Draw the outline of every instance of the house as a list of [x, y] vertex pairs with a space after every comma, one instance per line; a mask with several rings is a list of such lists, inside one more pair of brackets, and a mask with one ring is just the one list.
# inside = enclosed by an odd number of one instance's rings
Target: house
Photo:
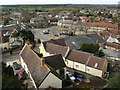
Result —
[[69, 46], [69, 47], [74, 49], [79, 50], [82, 45], [82, 44], [87, 43], [91, 43], [96, 44], [94, 43], [99, 43], [100, 45], [105, 43], [106, 42], [100, 35], [96, 34], [89, 34], [85, 35], [80, 35], [69, 37], [64, 38], [55, 40], [51, 40], [47, 42], [49, 42], [60, 45], [65, 46]]
[[107, 23], [103, 22], [89, 22], [88, 24], [90, 28], [88, 31], [96, 31], [94, 32], [102, 31], [108, 29], [117, 29], [118, 27], [118, 25], [116, 24]]
[[25, 45], [20, 53], [20, 58], [21, 64], [23, 68], [26, 72], [30, 78], [33, 83], [33, 84], [36, 89], [41, 88], [46, 88], [50, 87], [57, 88], [62, 88], [62, 80], [58, 75], [56, 72], [49, 68], [48, 67], [43, 60], [43, 59], [40, 58], [31, 48], [31, 47], [26, 44]]
[[59, 54], [61, 54], [65, 60], [65, 61], [67, 68], [69, 68], [79, 71], [89, 74], [100, 77], [104, 77], [103, 76], [107, 70], [107, 64], [108, 64], [106, 59], [104, 59], [96, 57], [89, 53], [84, 52], [69, 48], [68, 46], [63, 46], [48, 42], [43, 42], [42, 44], [41, 42], [40, 48], [40, 52], [43, 53], [43, 56], [49, 56]]
[[109, 30], [104, 30], [99, 32], [100, 37], [101, 35], [106, 41], [110, 36], [113, 37], [118, 37], [120, 33], [120, 29], [107, 29]]
[[66, 79], [66, 65], [64, 60], [61, 54], [56, 54], [58, 55], [47, 56], [49, 57], [44, 57], [44, 59], [45, 63], [55, 70], [63, 79]]
[[110, 37], [107, 39], [107, 42], [111, 43], [115, 43], [120, 44], [120, 38], [108, 36]]
[[10, 24], [12, 25], [8, 25], [4, 26], [6, 25], [1, 25], [0, 28], [1, 29], [0, 32], [0, 39], [1, 37], [0, 41], [1, 43], [0, 48], [10, 47], [9, 46], [8, 42], [12, 41], [11, 40], [10, 36], [11, 36], [15, 29], [16, 25], [14, 24]]
[[59, 20], [57, 24], [58, 26], [63, 27], [69, 27], [75, 22], [72, 20]]
[[120, 51], [120, 44], [112, 43], [108, 42], [104, 44], [105, 48], [117, 51]]
[[44, 27], [48, 26], [48, 20], [44, 17], [39, 17], [37, 18], [31, 18], [30, 21], [31, 25], [35, 27], [42, 27], [40, 26]]

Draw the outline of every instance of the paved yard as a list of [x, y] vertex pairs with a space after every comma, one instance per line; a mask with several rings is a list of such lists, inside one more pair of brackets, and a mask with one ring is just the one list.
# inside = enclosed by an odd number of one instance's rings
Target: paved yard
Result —
[[2, 61], [6, 63], [8, 64], [6, 65], [12, 65], [14, 61], [15, 62], [16, 62], [20, 63], [19, 59], [19, 55], [20, 51], [16, 52], [14, 52], [11, 56], [10, 54], [4, 55], [2, 57]]

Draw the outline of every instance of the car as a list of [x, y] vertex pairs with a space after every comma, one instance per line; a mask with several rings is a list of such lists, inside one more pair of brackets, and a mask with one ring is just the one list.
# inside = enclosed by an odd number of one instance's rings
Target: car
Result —
[[23, 79], [23, 72], [21, 71], [20, 70], [17, 74], [19, 79]]
[[59, 33], [61, 34], [59, 35], [72, 35], [72, 32], [65, 31], [63, 31]]
[[21, 65], [16, 62], [13, 62], [13, 67], [16, 71], [17, 70], [21, 69]]
[[75, 80], [75, 82], [79, 82], [78, 83], [83, 81], [83, 78], [79, 77], [78, 76]]
[[66, 72], [66, 73], [70, 80], [74, 81], [75, 79], [75, 77], [73, 76], [74, 75], [69, 72]]
[[49, 34], [49, 31], [51, 30], [47, 29], [45, 30], [43, 30], [43, 34]]

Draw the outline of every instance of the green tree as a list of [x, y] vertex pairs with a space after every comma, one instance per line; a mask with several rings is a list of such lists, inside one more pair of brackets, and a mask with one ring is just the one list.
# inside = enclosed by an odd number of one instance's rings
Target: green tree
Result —
[[96, 53], [95, 54], [96, 56], [101, 57], [105, 56], [104, 52], [101, 50], [100, 50]]
[[99, 45], [97, 44], [84, 43], [81, 47], [80, 50], [87, 52], [93, 53], [98, 52], [99, 48]]
[[14, 76], [14, 72], [12, 68], [13, 67], [7, 66], [5, 65], [7, 64], [2, 62], [2, 88], [5, 89], [10, 88], [14, 88], [14, 89], [18, 88], [22, 90], [23, 89], [24, 90], [26, 88], [24, 84], [22, 84], [22, 83], [18, 78], [17, 76]]
[[9, 20], [7, 19], [4, 20], [4, 25], [9, 25]]
[[23, 40], [24, 42], [23, 43], [27, 42], [25, 41], [35, 42], [33, 33], [30, 31], [24, 30], [22, 30], [18, 32], [17, 35], [18, 36], [20, 36]]
[[120, 76], [116, 76], [114, 77], [113, 77], [108, 80], [108, 84], [107, 88], [120, 88]]

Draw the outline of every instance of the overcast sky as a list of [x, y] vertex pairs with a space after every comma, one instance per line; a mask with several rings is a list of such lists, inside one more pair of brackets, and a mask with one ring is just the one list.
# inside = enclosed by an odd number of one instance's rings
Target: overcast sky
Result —
[[5, 5], [18, 4], [118, 4], [118, 3], [120, 0], [0, 0], [0, 5]]

